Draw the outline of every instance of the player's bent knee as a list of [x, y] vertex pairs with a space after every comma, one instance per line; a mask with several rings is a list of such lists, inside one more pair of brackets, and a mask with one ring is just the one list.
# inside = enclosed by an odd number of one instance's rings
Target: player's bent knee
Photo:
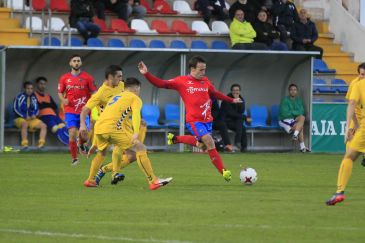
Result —
[[140, 152], [141, 151], [146, 151], [146, 146], [142, 143], [138, 142], [140, 143], [135, 144], [135, 146], [136, 150]]

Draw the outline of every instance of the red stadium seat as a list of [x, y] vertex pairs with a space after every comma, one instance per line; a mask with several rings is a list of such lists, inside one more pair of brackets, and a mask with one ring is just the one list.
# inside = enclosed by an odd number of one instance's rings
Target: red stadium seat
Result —
[[146, 8], [147, 12], [147, 14], [154, 14], [158, 13], [158, 11], [150, 7], [147, 1], [145, 0], [140, 0], [140, 4]]
[[114, 30], [110, 28], [108, 28], [104, 20], [103, 19], [93, 18], [93, 22], [100, 27], [101, 31], [101, 32], [105, 32], [110, 33], [114, 32]]
[[172, 31], [168, 26], [166, 22], [163, 20], [153, 20], [151, 23], [151, 28], [156, 30], [158, 33], [163, 34], [175, 34], [176, 32], [177, 31]]
[[67, 0], [51, 0], [50, 3], [50, 7], [52, 11], [67, 12], [71, 11], [70, 10], [70, 8]]
[[125, 21], [121, 19], [112, 19], [111, 22], [111, 28], [114, 32], [115, 31], [122, 33], [134, 33], [137, 32], [133, 29], [130, 29]]
[[46, 5], [46, 0], [33, 0], [32, 3], [32, 8], [37, 11], [41, 11], [45, 9]]
[[174, 15], [178, 14], [178, 12], [173, 10], [170, 5], [169, 3], [164, 0], [156, 0], [154, 3], [154, 9], [156, 9], [159, 13], [164, 14], [174, 14]]
[[195, 35], [196, 33], [196, 31], [191, 30], [185, 22], [181, 20], [174, 20], [172, 23], [172, 30], [177, 32], [181, 34], [186, 34]]

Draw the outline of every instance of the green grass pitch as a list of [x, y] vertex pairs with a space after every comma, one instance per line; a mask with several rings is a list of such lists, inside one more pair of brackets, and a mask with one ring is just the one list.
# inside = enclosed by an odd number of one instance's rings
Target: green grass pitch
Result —
[[[199, 242], [364, 242], [365, 232], [365, 168], [357, 161], [354, 166], [353, 174], [346, 192], [346, 199], [343, 203], [330, 207], [325, 205], [325, 200], [329, 198], [336, 188], [337, 172], [342, 156], [325, 154], [271, 153], [222, 154], [226, 166], [233, 171], [233, 180], [228, 184], [215, 169], [206, 154], [176, 153], [153, 153], [149, 154], [157, 176], [171, 176], [175, 178], [171, 184], [156, 191], [150, 191], [143, 175], [135, 162], [124, 170], [126, 177], [125, 181], [115, 186], [110, 185], [110, 176], [106, 175], [100, 188], [85, 188], [82, 183], [87, 178], [90, 161], [81, 157], [81, 163], [75, 167], [70, 166], [70, 155], [61, 153], [7, 154], [0, 154], [0, 242], [157, 242], [168, 243]], [[252, 186], [241, 185], [239, 181], [240, 165], [254, 167], [258, 173], [258, 182]]]

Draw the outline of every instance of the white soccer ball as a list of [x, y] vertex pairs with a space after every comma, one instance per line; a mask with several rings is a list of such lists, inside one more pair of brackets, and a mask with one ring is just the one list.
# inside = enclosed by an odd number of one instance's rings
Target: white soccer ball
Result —
[[240, 173], [240, 179], [241, 183], [246, 185], [250, 185], [254, 184], [257, 180], [257, 172], [252, 168], [247, 168], [249, 167], [242, 169]]

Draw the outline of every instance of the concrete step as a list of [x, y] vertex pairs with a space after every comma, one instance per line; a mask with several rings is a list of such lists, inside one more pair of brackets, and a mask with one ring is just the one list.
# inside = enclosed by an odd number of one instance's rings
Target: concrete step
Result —
[[0, 45], [7, 45], [5, 46], [13, 45], [17, 45], [34, 46], [38, 46], [40, 41], [36, 38], [12, 38], [12, 39], [4, 37], [0, 37]]
[[328, 21], [323, 20], [321, 21], [317, 21], [315, 22], [317, 30], [320, 33], [329, 33], [329, 25]]
[[340, 62], [344, 63], [348, 63], [353, 62], [353, 55], [346, 53], [338, 52], [330, 53], [326, 53], [326, 51], [323, 55], [323, 58], [326, 63]]
[[0, 8], [0, 18], [10, 18], [11, 9], [7, 8]]
[[[341, 52], [341, 47], [343, 47], [339, 44], [329, 43], [331, 44], [320, 44], [319, 46], [323, 48], [325, 54], [326, 53], [334, 53]], [[316, 43], [317, 45], [317, 42]]]
[[25, 29], [16, 28], [12, 28], [10, 29], [0, 29], [0, 38], [6, 38], [10, 39], [21, 38], [28, 38], [29, 36], [29, 30]]
[[333, 44], [334, 35], [329, 33], [320, 33], [319, 36], [318, 40], [314, 43], [317, 45], [328, 44]]
[[16, 19], [4, 19], [6, 18], [2, 19], [0, 17], [0, 29], [10, 29], [19, 28], [20, 26], [20, 24], [18, 20]]

